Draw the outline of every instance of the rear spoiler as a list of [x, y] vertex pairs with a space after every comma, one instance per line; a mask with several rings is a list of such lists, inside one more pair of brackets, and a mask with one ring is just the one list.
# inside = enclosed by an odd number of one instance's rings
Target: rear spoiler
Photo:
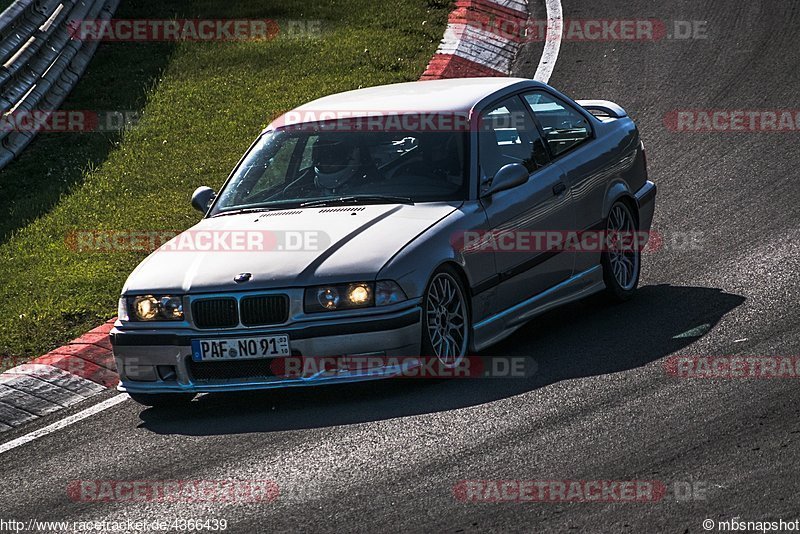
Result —
[[613, 102], [602, 100], [580, 100], [576, 102], [586, 110], [595, 115], [606, 116], [617, 119], [627, 117], [627, 112], [620, 106]]

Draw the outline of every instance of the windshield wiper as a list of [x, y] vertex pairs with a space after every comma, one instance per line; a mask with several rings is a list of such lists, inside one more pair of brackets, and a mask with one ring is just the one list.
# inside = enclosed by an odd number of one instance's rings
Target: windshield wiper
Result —
[[396, 203], [401, 204], [414, 205], [413, 199], [407, 197], [375, 195], [353, 195], [334, 198], [321, 199], [307, 202], [300, 204], [300, 208], [313, 207], [322, 207], [335, 205], [358, 204], [377, 204]]
[[269, 206], [236, 209], [228, 211], [223, 211], [211, 216], [214, 218], [223, 216], [232, 215], [266, 212], [288, 209], [295, 209], [301, 206], [299, 202], [293, 202], [289, 203], [276, 203], [275, 205]]

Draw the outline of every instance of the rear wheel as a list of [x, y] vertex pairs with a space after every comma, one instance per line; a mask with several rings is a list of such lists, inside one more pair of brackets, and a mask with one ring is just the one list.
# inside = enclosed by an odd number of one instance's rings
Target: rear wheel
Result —
[[621, 201], [615, 203], [610, 210], [606, 226], [606, 245], [601, 257], [606, 293], [615, 301], [625, 301], [631, 298], [635, 292], [638, 285], [641, 266], [641, 253], [637, 236], [636, 222], [633, 213], [627, 204]]
[[423, 357], [434, 356], [446, 367], [450, 368], [458, 366], [466, 355], [469, 347], [470, 317], [465, 290], [455, 269], [448, 267], [443, 267], [434, 274], [427, 287], [423, 301], [424, 311], [422, 341]]
[[150, 407], [178, 407], [187, 405], [195, 396], [195, 394], [189, 393], [174, 393], [148, 394], [128, 393], [131, 399], [140, 404]]

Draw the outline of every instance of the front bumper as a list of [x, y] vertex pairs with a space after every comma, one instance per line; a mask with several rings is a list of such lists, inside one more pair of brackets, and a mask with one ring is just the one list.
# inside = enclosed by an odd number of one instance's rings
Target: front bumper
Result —
[[[110, 332], [115, 360], [120, 376], [120, 391], [132, 393], [195, 393], [225, 391], [239, 391], [362, 381], [396, 376], [414, 361], [411, 357], [420, 355], [421, 325], [421, 308], [415, 307], [389, 314], [378, 314], [343, 320], [316, 321], [309, 324], [219, 332], [184, 329], [167, 330], [163, 329], [125, 329], [118, 326]], [[345, 356], [354, 357], [377, 356], [397, 359], [402, 358], [402, 366], [388, 366], [359, 371], [332, 370], [299, 377], [267, 376], [209, 379], [196, 380], [191, 371], [191, 340], [196, 339], [218, 339], [270, 335], [285, 334], [289, 336], [291, 353], [296, 356], [320, 358]]]
[[649, 232], [651, 228], [655, 209], [655, 202], [657, 191], [657, 185], [651, 181], [647, 181], [641, 189], [635, 193], [635, 195], [639, 210], [639, 230], [645, 232]]

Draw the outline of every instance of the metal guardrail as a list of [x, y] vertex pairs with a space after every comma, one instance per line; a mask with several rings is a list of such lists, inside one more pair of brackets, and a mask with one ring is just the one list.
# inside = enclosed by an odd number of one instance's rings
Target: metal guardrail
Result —
[[[99, 44], [97, 40], [81, 41], [70, 29], [70, 22], [84, 20], [110, 20], [121, 0], [17, 0], [0, 14], [0, 115], [4, 116], [10, 113], [57, 110], [80, 78]], [[23, 131], [0, 128], [0, 170], [20, 154], [39, 131], [34, 127]]]

